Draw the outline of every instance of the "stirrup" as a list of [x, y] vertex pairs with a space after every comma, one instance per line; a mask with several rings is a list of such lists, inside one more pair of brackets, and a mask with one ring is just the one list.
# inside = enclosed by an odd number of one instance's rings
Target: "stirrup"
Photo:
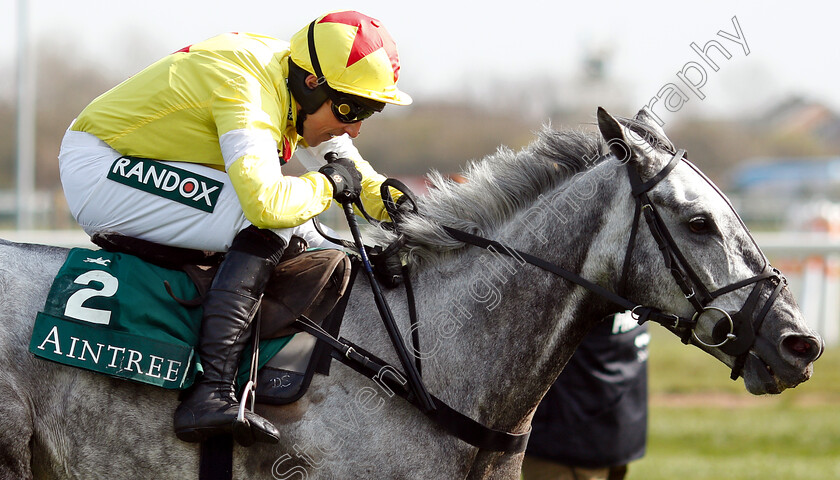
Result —
[[234, 438], [240, 445], [247, 447], [253, 445], [256, 441], [250, 421], [245, 417], [246, 409], [253, 414], [255, 404], [259, 354], [260, 320], [260, 314], [258, 309], [254, 322], [252, 336], [252, 355], [249, 375], [249, 379], [244, 388], [239, 403], [237, 418], [233, 423], [232, 429]]
[[[246, 408], [253, 413], [254, 409], [254, 404], [256, 389], [256, 384], [254, 380], [249, 380], [245, 387], [239, 403], [239, 408], [236, 422], [247, 422], [245, 416]], [[245, 402], [250, 402], [250, 405], [249, 405]]]
[[[253, 412], [253, 407], [256, 387], [254, 382], [249, 380], [245, 387], [242, 397], [239, 404], [238, 414], [236, 419], [233, 423], [232, 428], [233, 435], [236, 442], [243, 446], [247, 447], [253, 445], [256, 441], [250, 421], [245, 417], [246, 407], [248, 411]], [[247, 406], [247, 401], [251, 401], [251, 405]]]

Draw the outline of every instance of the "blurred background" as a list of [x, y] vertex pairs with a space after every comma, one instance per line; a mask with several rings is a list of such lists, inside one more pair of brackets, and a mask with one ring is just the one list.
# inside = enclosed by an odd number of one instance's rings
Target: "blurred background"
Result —
[[[0, 0], [0, 220], [2, 238], [68, 245], [87, 244], [84, 236], [68, 213], [59, 181], [56, 157], [64, 129], [91, 99], [163, 56], [192, 43], [226, 31], [251, 31], [286, 39], [318, 15], [333, 9], [352, 8], [381, 19], [397, 42], [401, 58], [400, 87], [416, 99], [412, 107], [389, 107], [366, 122], [356, 146], [380, 171], [424, 190], [423, 176], [431, 169], [454, 175], [468, 162], [491, 153], [502, 144], [515, 149], [527, 145], [541, 127], [591, 129], [597, 106], [627, 117], [646, 105], [661, 119], [670, 138], [728, 194], [774, 263], [787, 274], [806, 316], [833, 347], [840, 341], [840, 167], [840, 57], [834, 33], [840, 5], [813, 0], [773, 4], [758, 1], [677, 3], [658, 0], [627, 2], [549, 2], [526, 0], [505, 3], [360, 1], [352, 2], [224, 1]], [[808, 478], [840, 478], [839, 426], [829, 443], [809, 449], [821, 457], [787, 460], [786, 467], [801, 461]], [[696, 465], [681, 457], [663, 478], [797, 478], [793, 468], [783, 476], [735, 476], [698, 473], [706, 463], [702, 455]], [[815, 389], [804, 403], [838, 404], [829, 363], [822, 383], [811, 381], [801, 389]], [[651, 478], [670, 458], [654, 444], [638, 478]], [[701, 382], [693, 388], [703, 394], [747, 395], [741, 388]], [[675, 380], [653, 384], [654, 399], [693, 389]], [[760, 463], [785, 456], [781, 442], [776, 450], [764, 448]], [[651, 360], [674, 364], [668, 352], [658, 359], [655, 345]], [[724, 458], [714, 458], [724, 473], [733, 471]], [[726, 370], [718, 364], [714, 376], [725, 382]], [[655, 413], [653, 433], [671, 431], [657, 422]], [[712, 359], [702, 358], [696, 368], [711, 368]], [[832, 348], [820, 363], [837, 358]], [[734, 439], [735, 450], [745, 445], [744, 439]], [[835, 408], [815, 412], [822, 419]], [[675, 443], [670, 437], [661, 445], [670, 449]]]

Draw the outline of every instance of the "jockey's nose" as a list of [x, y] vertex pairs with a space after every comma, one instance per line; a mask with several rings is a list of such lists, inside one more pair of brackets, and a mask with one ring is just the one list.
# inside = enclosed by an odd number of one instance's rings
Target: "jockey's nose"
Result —
[[343, 129], [351, 138], [355, 138], [359, 135], [361, 127], [362, 121], [358, 121], [358, 122], [347, 124]]

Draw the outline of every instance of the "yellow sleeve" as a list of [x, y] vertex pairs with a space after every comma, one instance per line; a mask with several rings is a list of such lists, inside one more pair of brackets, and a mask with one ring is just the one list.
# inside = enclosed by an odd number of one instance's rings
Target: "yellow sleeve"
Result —
[[298, 177], [282, 176], [277, 158], [269, 158], [258, 156], [245, 155], [234, 162], [228, 172], [246, 218], [258, 228], [288, 228], [300, 225], [328, 208], [332, 200], [332, 188], [325, 176], [317, 172], [308, 172]]
[[332, 200], [332, 188], [325, 176], [316, 172], [309, 172], [299, 177], [287, 176], [282, 174], [278, 156], [278, 146], [283, 140], [283, 132], [285, 128], [285, 102], [277, 102], [255, 79], [246, 76], [232, 80], [217, 90], [214, 100], [213, 111], [226, 170], [236, 192], [245, 217], [258, 228], [288, 228], [300, 225], [329, 208]]

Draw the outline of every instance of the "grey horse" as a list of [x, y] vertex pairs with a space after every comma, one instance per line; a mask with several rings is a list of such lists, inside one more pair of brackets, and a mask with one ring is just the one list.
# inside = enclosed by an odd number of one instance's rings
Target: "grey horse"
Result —
[[[614, 118], [599, 110], [600, 134], [544, 129], [531, 145], [517, 152], [504, 149], [471, 165], [464, 174], [468, 181], [460, 185], [432, 174], [432, 191], [419, 202], [422, 215], [408, 216], [402, 223], [417, 301], [419, 346], [425, 384], [431, 393], [462, 413], [487, 426], [514, 433], [527, 432], [533, 411], [590, 326], [619, 307], [582, 287], [520, 261], [456, 241], [441, 228], [441, 224], [489, 237], [562, 266], [611, 291], [618, 291], [634, 215], [627, 164], [646, 181], [668, 165], [675, 151], [663, 131], [642, 111], [632, 120]], [[0, 479], [198, 478], [199, 448], [175, 439], [171, 424], [178, 393], [103, 376], [37, 359], [26, 351], [35, 315], [68, 251], [59, 248], [0, 242], [0, 399]], [[334, 361], [330, 376], [316, 376], [305, 397], [288, 406], [257, 406], [258, 412], [275, 423], [283, 437], [280, 444], [234, 449], [234, 478], [315, 479], [439, 479], [518, 478], [522, 455], [481, 450], [451, 435], [389, 390]], [[671, 235], [700, 279], [712, 290], [750, 278], [761, 270], [765, 259], [721, 194], [695, 170], [682, 162], [648, 191]], [[747, 390], [754, 394], [777, 393], [807, 380], [822, 349], [821, 339], [807, 328], [789, 291], [783, 287], [768, 307], [742, 371]], [[650, 305], [683, 317], [692, 317], [694, 309], [669, 272], [648, 227], [641, 222], [622, 293], [640, 305]], [[395, 365], [400, 365], [377, 313], [366, 279], [358, 275], [340, 334]], [[717, 317], [703, 314], [690, 340], [732, 368], [737, 358], [711, 345]], [[747, 285], [715, 298], [711, 305], [725, 312], [737, 312], [747, 300], [751, 290]], [[399, 289], [384, 292], [403, 333], [410, 339], [405, 292]], [[605, 155], [619, 141], [633, 152], [621, 161]], [[388, 242], [390, 233], [382, 231], [379, 240]]]

